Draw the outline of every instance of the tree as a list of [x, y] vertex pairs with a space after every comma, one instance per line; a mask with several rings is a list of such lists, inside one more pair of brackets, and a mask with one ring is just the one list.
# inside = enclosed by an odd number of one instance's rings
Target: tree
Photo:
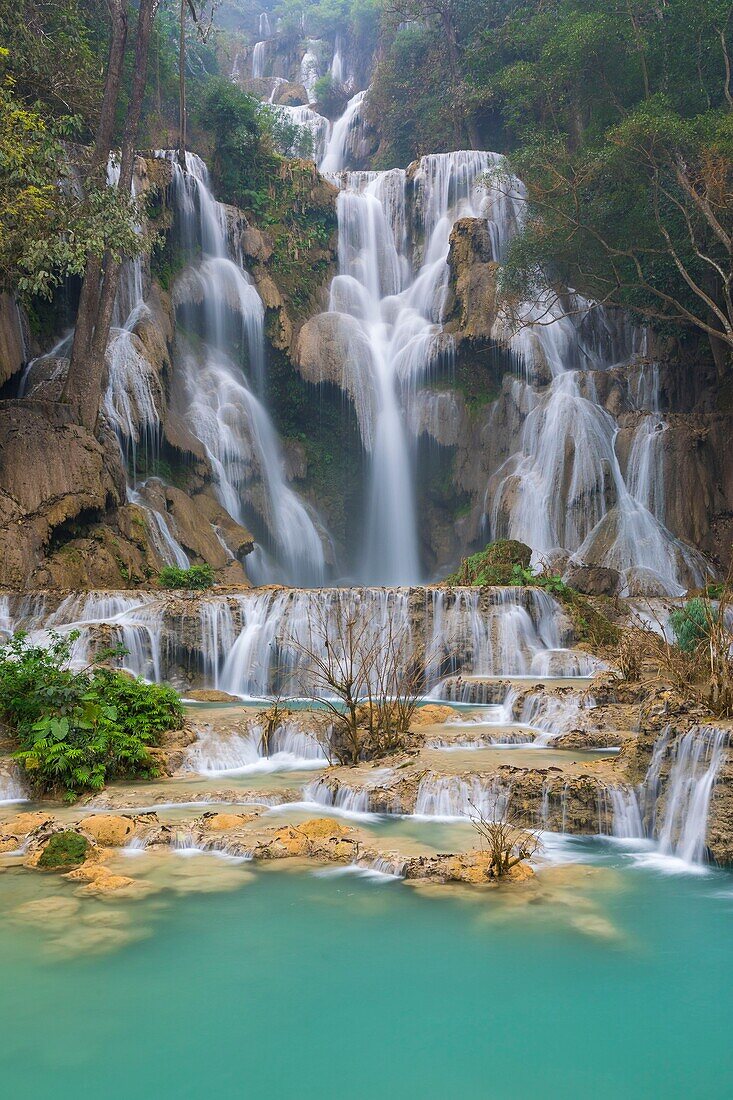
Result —
[[[63, 399], [77, 408], [79, 423], [92, 430], [96, 427], [104, 379], [105, 357], [122, 257], [108, 248], [101, 256], [93, 252], [88, 254], [78, 310], [68, 374]], [[122, 86], [123, 68], [127, 51], [130, 8], [128, 0], [107, 0], [111, 23], [110, 43], [104, 91], [91, 160], [89, 176], [93, 186], [103, 186], [113, 144], [116, 118]], [[139, 0], [133, 52], [133, 74], [123, 129], [117, 195], [122, 203], [129, 202], [134, 167], [135, 149], [146, 83], [147, 65], [151, 31], [159, 0]]]
[[307, 640], [292, 640], [291, 644], [300, 657], [303, 693], [326, 707], [331, 719], [331, 734], [325, 748], [340, 764], [352, 764], [393, 753], [405, 747], [424, 678], [425, 659], [421, 647], [414, 645], [408, 630], [394, 628], [391, 620], [383, 627], [376, 625], [343, 595], [333, 604], [320, 606], [309, 623]]
[[509, 155], [510, 168], [527, 184], [529, 200], [525, 228], [512, 247], [502, 288], [509, 299], [525, 297], [547, 274], [604, 303], [629, 310], [659, 328], [692, 328], [708, 336], [720, 373], [733, 350], [733, 102], [730, 59], [731, 5], [727, 0], [673, 0], [661, 5], [651, 0], [625, 0], [611, 9], [599, 0], [564, 0], [550, 7], [519, 4], [491, 40], [486, 37], [474, 56], [475, 72], [499, 100], [516, 145]]
[[207, 6], [206, 1], [198, 4], [193, 0], [180, 0], [179, 25], [179, 134], [178, 157], [181, 166], [185, 171], [186, 165], [187, 120], [186, 95], [186, 36], [187, 14], [190, 14], [196, 29], [197, 36], [201, 42], [206, 42], [213, 27], [214, 16], [219, 0], [209, 0], [209, 20], [204, 23], [204, 13]]
[[470, 801], [471, 808], [470, 823], [480, 838], [482, 845], [486, 844], [488, 859], [488, 878], [502, 878], [521, 862], [531, 859], [541, 847], [541, 841], [537, 832], [517, 825], [504, 814], [496, 818], [487, 818], [479, 807]]

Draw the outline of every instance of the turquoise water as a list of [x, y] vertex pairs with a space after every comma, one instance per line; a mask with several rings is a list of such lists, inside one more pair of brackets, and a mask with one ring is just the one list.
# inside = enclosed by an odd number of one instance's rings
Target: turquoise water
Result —
[[[0, 1078], [5, 1096], [56, 1100], [89, 1095], [102, 1098], [295, 1097], [510, 1098], [707, 1098], [733, 1095], [733, 1045], [729, 1040], [733, 1005], [733, 876], [671, 876], [627, 867], [619, 852], [606, 848], [605, 866], [554, 898], [538, 894], [530, 906], [490, 893], [419, 892], [402, 883], [252, 868], [198, 856], [223, 868], [220, 890], [212, 879], [205, 893], [177, 894], [169, 889], [134, 902], [96, 901], [84, 920], [105, 922], [125, 904], [141, 937], [111, 953], [70, 957], [47, 956], [38, 927], [8, 922], [9, 908], [33, 896], [71, 897], [68, 884], [11, 870], [0, 876], [3, 918], [0, 928]], [[187, 874], [192, 861], [168, 855], [169, 872]], [[83, 926], [75, 919], [65, 933], [70, 946]]]

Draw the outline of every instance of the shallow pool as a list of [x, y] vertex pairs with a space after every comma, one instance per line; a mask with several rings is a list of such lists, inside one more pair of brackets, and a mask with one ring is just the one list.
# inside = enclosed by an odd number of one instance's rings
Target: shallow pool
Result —
[[[310, 871], [262, 870], [201, 856], [212, 877], [201, 893], [178, 889], [177, 880], [197, 875], [197, 865], [181, 856], [167, 856], [165, 883], [141, 901], [89, 901], [49, 939], [51, 922], [18, 921], [17, 909], [36, 897], [74, 898], [68, 882], [11, 870], [0, 874], [0, 972], [2, 976], [0, 1075], [5, 1096], [65, 1099], [88, 1095], [106, 1098], [293, 1097], [517, 1098], [710, 1098], [733, 1094], [733, 1054], [729, 1023], [733, 1010], [733, 875], [670, 875], [632, 866], [626, 853], [612, 845], [575, 843], [574, 850], [600, 864], [549, 890], [503, 892], [455, 892], [441, 887], [418, 891], [400, 882]], [[126, 912], [138, 937], [100, 954], [75, 953], [87, 929], [123, 925]]]

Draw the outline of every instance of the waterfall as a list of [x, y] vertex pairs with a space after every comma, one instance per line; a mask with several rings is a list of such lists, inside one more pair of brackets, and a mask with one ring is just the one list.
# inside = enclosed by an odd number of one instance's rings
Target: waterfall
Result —
[[[655, 840], [657, 849], [662, 855], [672, 855], [690, 864], [699, 864], [705, 861], [708, 814], [714, 786], [729, 738], [729, 730], [698, 726], [681, 735], [670, 748], [670, 727], [666, 726], [656, 741], [647, 774], [637, 789], [609, 788], [608, 793], [611, 802], [613, 835], [625, 839], [646, 838]], [[665, 761], [671, 762], [666, 783], [662, 783], [661, 770]]]
[[263, 40], [257, 42], [254, 46], [252, 54], [252, 79], [258, 79], [264, 77], [264, 67], [266, 58], [267, 42]]
[[[312, 158], [318, 164], [325, 154], [331, 131], [331, 124], [329, 120], [318, 113], [310, 106], [294, 106], [273, 104], [273, 108], [282, 118], [301, 130], [305, 130], [311, 137], [313, 149]], [[297, 135], [292, 146], [280, 149], [285, 156], [293, 156], [300, 155]], [[276, 90], [276, 84], [273, 94]]]
[[[324, 659], [338, 642], [339, 625], [353, 619], [358, 625], [362, 651], [399, 643], [399, 659], [410, 664], [416, 654], [425, 662], [425, 687], [436, 696], [454, 697], [440, 686], [450, 683], [450, 673], [460, 677], [514, 675], [514, 669], [530, 671], [545, 644], [554, 645], [561, 638], [561, 609], [547, 593], [521, 589], [488, 591], [480, 604], [475, 590], [426, 589], [386, 588], [308, 590], [270, 589], [194, 597], [156, 592], [88, 593], [68, 596], [52, 609], [44, 599], [12, 601], [0, 606], [0, 629], [9, 633], [22, 627], [41, 643], [49, 630], [80, 632], [72, 654], [77, 663], [86, 664], [99, 640], [119, 642], [129, 651], [123, 663], [130, 671], [155, 681], [171, 679], [185, 687], [190, 681], [245, 697], [261, 698], [277, 693], [293, 696], [320, 690], [309, 666], [308, 653]], [[493, 683], [487, 701], [500, 703], [506, 697], [506, 685]], [[522, 650], [515, 653], [511, 638], [521, 638]], [[518, 616], [522, 627], [519, 633], [512, 621]], [[433, 648], [434, 639], [440, 639], [439, 651]], [[377, 687], [375, 670], [372, 687]]]
[[467, 780], [454, 776], [437, 776], [430, 773], [421, 779], [418, 789], [414, 815], [452, 820], [458, 818], [470, 818], [480, 814], [487, 820], [501, 820], [506, 816], [511, 793], [510, 787], [498, 778], [483, 780], [477, 777]]
[[299, 726], [296, 720], [286, 720], [277, 727], [270, 739], [267, 754], [263, 750], [263, 726], [256, 721], [245, 734], [232, 733], [226, 736], [206, 725], [198, 730], [198, 739], [188, 752], [187, 769], [201, 775], [241, 775], [262, 772], [274, 772], [325, 767], [328, 761], [319, 742]]
[[[413, 274], [408, 257], [406, 172], [347, 172], [338, 178], [341, 188], [338, 201], [339, 273], [331, 285], [329, 310], [342, 347], [341, 384], [353, 399], [363, 443], [370, 460], [366, 529], [367, 537], [357, 576], [365, 582], [389, 584], [414, 583], [421, 573], [414, 494], [414, 436], [409, 433], [410, 411], [419, 384], [441, 363], [452, 346], [440, 328], [450, 275], [447, 263], [451, 227], [460, 216], [486, 217], [497, 255], [501, 255], [517, 217], [517, 200], [485, 182], [486, 174], [502, 160], [497, 155], [477, 152], [459, 152], [422, 157], [411, 181], [414, 205], [420, 212], [424, 241], [421, 260]], [[321, 169], [338, 171], [342, 165], [352, 118], [361, 101], [356, 95], [334, 129]]]
[[345, 168], [348, 154], [353, 152], [356, 145], [362, 124], [361, 111], [366, 95], [366, 89], [356, 93], [349, 101], [343, 114], [334, 124], [325, 154], [319, 166], [320, 173], [327, 176], [334, 176]]
[[300, 82], [303, 86], [308, 94], [309, 100], [312, 100], [316, 83], [321, 75], [318, 48], [321, 44], [320, 40], [308, 39], [306, 45], [306, 49], [301, 61], [300, 70]]
[[346, 69], [343, 57], [341, 37], [336, 35], [334, 51], [330, 69], [330, 74], [334, 82], [339, 85], [344, 85], [346, 82]]
[[[261, 583], [282, 578], [293, 584], [314, 585], [324, 582], [325, 573], [324, 533], [316, 517], [286, 482], [280, 445], [263, 400], [265, 382], [264, 307], [250, 276], [243, 270], [236, 249], [231, 246], [226, 208], [211, 195], [206, 167], [198, 157], [187, 152], [186, 172], [170, 154], [173, 173], [172, 193], [183, 246], [190, 264], [177, 279], [172, 293], [179, 320], [177, 363], [180, 412], [204, 447], [215, 475], [217, 493], [225, 509], [242, 524], [252, 515], [264, 525], [275, 567], [271, 574], [261, 573], [252, 579]], [[248, 375], [233, 357], [239, 345], [245, 348]], [[190, 340], [187, 333], [200, 332], [201, 341]]]

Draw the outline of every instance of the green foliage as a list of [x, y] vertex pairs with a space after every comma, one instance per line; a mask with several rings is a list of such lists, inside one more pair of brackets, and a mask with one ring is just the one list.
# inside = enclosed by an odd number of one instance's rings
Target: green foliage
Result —
[[[86, 790], [99, 790], [112, 778], [154, 775], [155, 768], [148, 746], [155, 745], [161, 732], [181, 726], [183, 713], [178, 696], [170, 687], [149, 684], [109, 669], [93, 665], [77, 673], [69, 667], [71, 648], [79, 633], [72, 632], [64, 637], [52, 633], [48, 647], [32, 645], [23, 634], [16, 634], [0, 651], [0, 718], [7, 724], [20, 746], [14, 755], [39, 793], [62, 792], [70, 801]], [[118, 649], [99, 654], [99, 660], [125, 652]]]
[[457, 585], [520, 585], [536, 582], [535, 575], [529, 567], [531, 549], [523, 543], [513, 540], [498, 540], [487, 545], [485, 549], [463, 560], [458, 570], [446, 579], [445, 583]]
[[330, 73], [316, 80], [314, 88], [314, 98], [320, 108], [320, 113], [332, 120], [336, 119], [343, 113], [348, 97], [342, 86], [336, 83]]
[[73, 867], [83, 862], [86, 856], [88, 845], [86, 838], [72, 830], [67, 830], [53, 834], [38, 860], [38, 867], [45, 870], [54, 870]]
[[693, 653], [701, 642], [709, 636], [711, 624], [716, 621], [717, 616], [709, 601], [696, 597], [689, 601], [681, 608], [674, 609], [670, 615], [670, 624], [675, 638], [675, 642], [679, 649], [686, 653]]
[[186, 569], [175, 566], [166, 566], [159, 572], [158, 581], [161, 587], [169, 589], [204, 590], [214, 586], [214, 574], [211, 565], [205, 563], [200, 565], [195, 565]]

